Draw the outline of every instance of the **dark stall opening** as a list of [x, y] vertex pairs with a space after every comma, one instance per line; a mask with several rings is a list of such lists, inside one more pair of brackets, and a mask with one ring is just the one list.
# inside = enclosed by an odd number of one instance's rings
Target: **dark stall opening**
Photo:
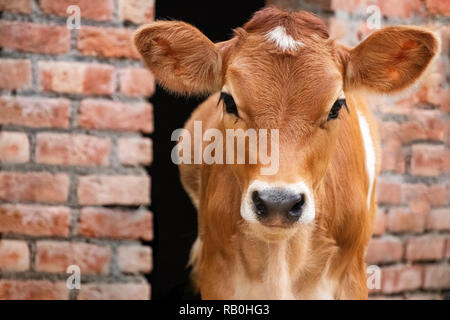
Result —
[[[194, 299], [200, 296], [193, 296], [188, 290], [189, 280], [189, 271], [186, 267], [191, 247], [197, 235], [197, 219], [196, 212], [191, 202], [181, 185], [177, 166], [171, 162], [171, 151], [175, 144], [171, 139], [172, 132], [179, 128], [183, 128], [185, 122], [197, 105], [203, 101], [206, 97], [181, 97], [170, 94], [158, 86], [155, 94], [150, 100], [154, 107], [155, 130], [151, 136], [153, 143], [154, 160], [149, 170], [152, 180], [152, 204], [151, 208], [154, 213], [154, 226], [155, 234], [153, 244], [154, 267], [149, 279], [152, 286], [152, 299]], [[250, 19], [253, 13], [264, 6], [264, 1], [195, 1], [182, 2], [171, 0], [157, 0], [155, 9], [156, 19], [173, 20], [180, 20], [190, 23], [198, 28], [214, 42], [228, 40], [232, 35], [232, 29], [241, 26]]]

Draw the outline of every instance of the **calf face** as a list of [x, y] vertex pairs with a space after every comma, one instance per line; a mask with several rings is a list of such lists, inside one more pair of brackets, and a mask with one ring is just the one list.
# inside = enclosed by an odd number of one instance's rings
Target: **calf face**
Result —
[[241, 193], [241, 217], [255, 225], [282, 233], [302, 224], [311, 222], [315, 216], [316, 199], [315, 191], [329, 167], [330, 160], [335, 151], [336, 139], [341, 119], [354, 110], [346, 110], [345, 95], [361, 89], [382, 93], [389, 93], [401, 90], [414, 82], [423, 72], [438, 50], [438, 41], [432, 33], [416, 27], [390, 27], [376, 32], [354, 49], [349, 49], [335, 43], [329, 36], [325, 24], [313, 15], [305, 12], [290, 13], [273, 8], [267, 8], [260, 11], [242, 28], [236, 29], [231, 40], [214, 44], [193, 26], [177, 21], [159, 21], [140, 27], [135, 36], [135, 43], [145, 62], [161, 85], [174, 92], [184, 94], [221, 93], [218, 107], [224, 109], [219, 129], [277, 129], [279, 136], [276, 148], [268, 145], [269, 150], [279, 151], [279, 167], [274, 175], [261, 175], [261, 163], [231, 166], [239, 181]]

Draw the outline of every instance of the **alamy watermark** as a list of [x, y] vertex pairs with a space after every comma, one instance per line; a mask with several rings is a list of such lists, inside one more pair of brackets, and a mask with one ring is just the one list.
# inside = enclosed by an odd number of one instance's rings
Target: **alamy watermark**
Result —
[[[178, 164], [261, 164], [260, 174], [264, 175], [273, 175], [277, 173], [279, 168], [279, 129], [249, 129], [245, 130], [241, 129], [225, 129], [225, 139], [221, 130], [213, 128], [206, 129], [203, 133], [202, 121], [194, 121], [193, 139], [189, 130], [185, 129], [177, 129], [172, 133], [171, 140], [179, 143], [172, 149], [171, 156], [173, 163]], [[208, 143], [205, 147], [203, 143]]]

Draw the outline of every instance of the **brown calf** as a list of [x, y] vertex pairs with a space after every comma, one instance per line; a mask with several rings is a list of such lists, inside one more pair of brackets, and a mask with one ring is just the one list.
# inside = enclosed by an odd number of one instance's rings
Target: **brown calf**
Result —
[[[210, 97], [194, 111], [185, 128], [194, 134], [194, 121], [202, 121], [202, 130], [217, 129], [225, 136], [228, 129], [277, 129], [278, 138], [276, 146], [271, 142], [272, 152], [278, 152], [279, 164], [275, 174], [261, 175], [262, 163], [244, 164], [180, 164], [180, 174], [184, 186], [198, 210], [199, 236], [190, 253], [195, 282], [205, 299], [366, 299], [368, 294], [364, 258], [365, 250], [371, 235], [376, 206], [374, 191], [379, 166], [378, 137], [372, 116], [363, 99], [363, 91], [387, 94], [402, 90], [419, 78], [438, 51], [438, 40], [431, 32], [415, 27], [391, 27], [377, 31], [355, 48], [345, 48], [330, 39], [324, 22], [308, 12], [287, 12], [274, 8], [260, 10], [243, 28], [236, 29], [231, 40], [214, 44], [193, 26], [179, 21], [159, 21], [140, 27], [135, 36], [135, 43], [145, 62], [161, 85], [174, 92], [185, 94], [213, 93]], [[249, 145], [244, 152], [249, 155]]]

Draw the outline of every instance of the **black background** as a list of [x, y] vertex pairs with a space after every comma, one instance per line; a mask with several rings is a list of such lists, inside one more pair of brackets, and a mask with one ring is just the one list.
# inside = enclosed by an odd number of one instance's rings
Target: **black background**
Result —
[[[179, 178], [178, 169], [176, 165], [172, 163], [170, 156], [175, 142], [171, 141], [171, 134], [176, 129], [184, 127], [185, 122], [194, 109], [204, 98], [189, 98], [172, 95], [158, 87], [156, 93], [150, 100], [154, 106], [155, 131], [151, 136], [153, 143], [154, 161], [149, 169], [149, 173], [152, 178], [152, 209], [154, 216], [155, 239], [151, 244], [154, 251], [154, 270], [149, 277], [152, 287], [152, 299], [186, 299], [195, 298], [185, 292], [189, 276], [189, 271], [186, 266], [190, 249], [196, 237], [197, 231], [197, 222], [196, 213], [187, 195], [182, 188]], [[226, 40], [231, 37], [233, 28], [241, 26], [250, 19], [253, 13], [264, 6], [264, 0], [250, 1], [246, 0], [236, 1], [203, 1], [193, 0], [187, 1], [157, 0], [155, 11], [156, 19], [175, 20], [181, 20], [192, 24], [198, 28], [214, 42]]]

